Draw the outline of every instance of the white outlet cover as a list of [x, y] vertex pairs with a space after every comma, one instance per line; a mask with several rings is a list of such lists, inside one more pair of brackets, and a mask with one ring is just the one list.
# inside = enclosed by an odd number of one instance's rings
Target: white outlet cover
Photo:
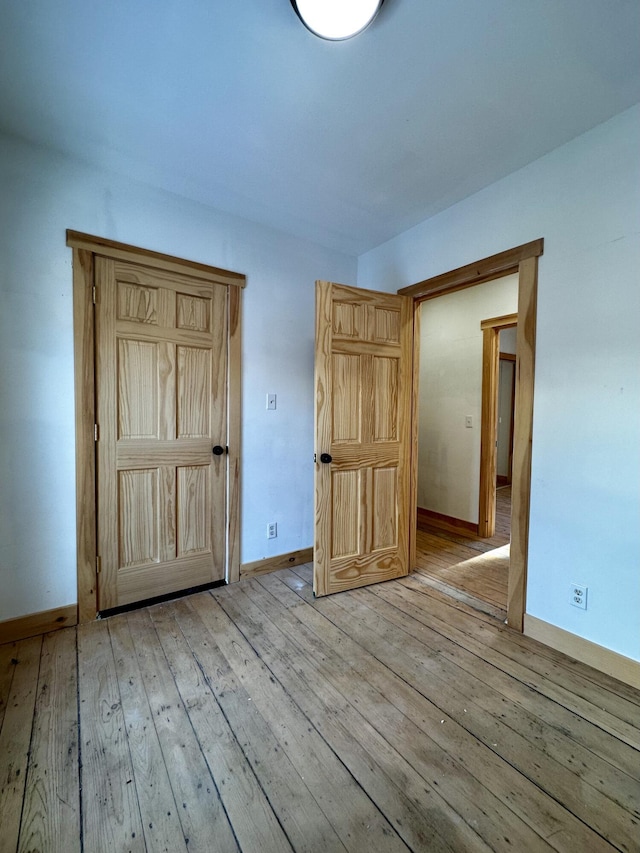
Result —
[[582, 584], [575, 583], [570, 586], [570, 597], [569, 601], [572, 606], [585, 610], [587, 609], [588, 587]]

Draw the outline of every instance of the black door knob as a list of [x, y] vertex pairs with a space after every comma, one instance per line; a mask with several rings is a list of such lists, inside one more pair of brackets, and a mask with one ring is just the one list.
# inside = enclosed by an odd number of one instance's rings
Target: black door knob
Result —
[[214, 455], [218, 456], [222, 455], [225, 451], [223, 447], [219, 445], [217, 445], [213, 447], [212, 451]]
[[320, 461], [323, 463], [331, 463], [332, 461], [332, 457], [330, 454], [326, 453], [322, 453], [320, 457]]

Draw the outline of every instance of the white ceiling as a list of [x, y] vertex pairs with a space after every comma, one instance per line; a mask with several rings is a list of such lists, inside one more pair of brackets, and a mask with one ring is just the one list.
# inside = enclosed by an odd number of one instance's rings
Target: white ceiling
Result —
[[0, 129], [71, 154], [91, 163], [352, 254], [362, 253], [640, 101], [640, 0], [387, 0], [372, 27], [351, 41], [332, 43], [315, 38], [301, 24], [287, 0], [4, 0], [0, 7]]

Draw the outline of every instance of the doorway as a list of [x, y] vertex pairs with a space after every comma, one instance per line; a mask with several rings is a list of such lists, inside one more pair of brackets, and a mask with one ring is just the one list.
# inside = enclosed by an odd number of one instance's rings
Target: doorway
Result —
[[[507, 592], [507, 623], [518, 631], [522, 631], [525, 607], [531, 467], [531, 445], [533, 414], [533, 387], [535, 356], [537, 280], [538, 257], [543, 253], [544, 241], [539, 239], [399, 290], [399, 294], [412, 296], [414, 303], [414, 338], [415, 344], [414, 363], [418, 364], [420, 358], [419, 337], [421, 302], [439, 295], [477, 286], [497, 278], [515, 273], [518, 278], [517, 312], [519, 329], [516, 358], [516, 384], [515, 401], [516, 415], [514, 427], [512, 474], [511, 539]], [[410, 515], [412, 519], [411, 562], [416, 566], [418, 505], [417, 500], [417, 453], [413, 464], [414, 474], [413, 506]], [[417, 437], [417, 411], [414, 411], [414, 433]], [[417, 371], [413, 371], [416, 377], [415, 397], [417, 398]]]
[[[500, 332], [499, 376], [498, 381], [498, 424], [497, 447], [497, 473], [496, 480], [497, 488], [511, 485], [513, 450], [513, 435], [515, 412], [515, 334], [511, 335], [509, 333], [516, 333], [518, 329], [510, 330], [506, 329]], [[513, 352], [503, 347], [510, 347], [511, 343], [505, 343], [505, 336], [509, 342], [513, 339]]]
[[[518, 276], [503, 276], [479, 286], [425, 300], [421, 307], [418, 443], [418, 494], [417, 569], [427, 580], [452, 587], [451, 593], [465, 598], [502, 618], [506, 619], [510, 514], [509, 489], [496, 490], [499, 377], [498, 363], [500, 330], [515, 323], [517, 306]], [[495, 562], [487, 557], [495, 548], [501, 548], [499, 561]]]
[[[73, 248], [74, 336], [76, 399], [76, 434], [78, 623], [91, 621], [113, 600], [101, 595], [110, 582], [102, 583], [103, 549], [109, 548], [116, 574], [124, 568], [123, 583], [117, 580], [115, 606], [148, 597], [149, 588], [159, 595], [215, 580], [214, 574], [230, 582], [239, 578], [240, 306], [244, 275], [68, 230], [66, 243]], [[211, 505], [215, 489], [223, 510], [214, 532], [203, 500]], [[225, 390], [222, 408], [215, 403], [216, 388]], [[158, 583], [150, 578], [158, 567], [163, 577]], [[174, 458], [172, 445], [178, 443], [181, 456]], [[106, 286], [108, 308], [100, 304]], [[225, 316], [222, 325], [213, 317], [216, 312]], [[145, 393], [153, 405], [140, 405]], [[107, 471], [107, 489], [101, 485]], [[116, 366], [104, 372], [105, 363]], [[111, 325], [113, 334], [103, 334]]]
[[[501, 353], [501, 342], [506, 340], [506, 335], [517, 330], [517, 313], [485, 319], [480, 323], [482, 335], [482, 378], [481, 383], [482, 405], [482, 422], [480, 444], [480, 479], [478, 525], [478, 535], [484, 538], [489, 538], [495, 535], [496, 517], [497, 486], [500, 452], [500, 361], [509, 361], [512, 356], [508, 352]], [[512, 374], [514, 384], [512, 389], [503, 382], [503, 401], [509, 410], [505, 415], [505, 430], [507, 437], [507, 446], [502, 448], [507, 452], [507, 470], [512, 469], [512, 452], [513, 432], [509, 431], [511, 420], [515, 425], [515, 368]], [[509, 475], [509, 483], [512, 475], [510, 470]], [[518, 344], [516, 335], [514, 344]], [[511, 449], [508, 445], [511, 438]]]

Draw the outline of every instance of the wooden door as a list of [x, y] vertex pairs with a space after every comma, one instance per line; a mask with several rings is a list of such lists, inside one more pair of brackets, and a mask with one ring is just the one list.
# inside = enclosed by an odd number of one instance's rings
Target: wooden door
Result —
[[[226, 463], [227, 288], [186, 276], [112, 259], [97, 257], [95, 270], [96, 300], [97, 508], [99, 610], [103, 610], [222, 579], [225, 567]], [[220, 456], [211, 452], [219, 444]]]
[[352, 288], [327, 282], [316, 282], [316, 433], [314, 591], [319, 596], [406, 575], [409, 569], [412, 366], [412, 300], [407, 297]]

